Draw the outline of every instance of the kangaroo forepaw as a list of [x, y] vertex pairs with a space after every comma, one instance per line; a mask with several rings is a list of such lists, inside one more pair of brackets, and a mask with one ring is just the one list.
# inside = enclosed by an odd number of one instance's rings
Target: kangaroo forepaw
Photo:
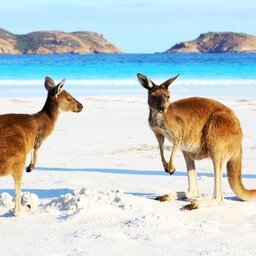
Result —
[[169, 169], [171, 168], [165, 168], [165, 172], [169, 173], [170, 175], [175, 174], [173, 173], [177, 170], [175, 168]]
[[163, 164], [165, 172], [169, 173], [171, 176], [176, 170], [172, 162], [166, 163], [168, 162], [164, 162]]
[[33, 169], [32, 170], [29, 166], [27, 167], [26, 168], [26, 172], [28, 173], [32, 171]]
[[26, 166], [26, 171], [27, 173], [31, 172], [34, 168], [35, 166], [32, 164], [30, 164], [27, 168]]
[[163, 165], [165, 172], [169, 173], [171, 176], [176, 170], [174, 166], [172, 166], [174, 165], [166, 162], [163, 162]]

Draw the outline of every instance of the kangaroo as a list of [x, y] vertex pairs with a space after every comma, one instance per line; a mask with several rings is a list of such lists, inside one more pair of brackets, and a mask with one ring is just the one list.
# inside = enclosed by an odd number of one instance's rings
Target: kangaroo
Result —
[[[141, 74], [136, 74], [141, 85], [148, 90], [149, 120], [149, 124], [157, 139], [159, 145], [161, 158], [164, 170], [170, 174], [175, 173], [174, 158], [177, 149], [181, 149], [186, 163], [188, 178], [188, 191], [172, 193], [156, 197], [156, 200], [163, 201], [178, 199], [194, 199], [200, 197], [195, 166], [195, 160], [200, 160], [206, 158], [212, 159], [214, 170], [214, 192], [212, 198], [196, 200], [185, 206], [185, 210], [190, 210], [205, 206], [212, 206], [221, 204], [224, 200], [222, 186], [222, 169], [226, 164], [229, 184], [234, 193], [242, 200], [247, 200], [256, 199], [256, 189], [248, 190], [242, 185], [241, 174], [242, 140], [243, 136], [242, 130], [238, 119], [232, 110], [219, 102], [211, 99], [196, 97], [187, 98], [172, 102], [169, 101], [170, 95], [168, 88], [179, 75], [169, 79], [160, 85], [157, 85], [147, 77]], [[166, 137], [173, 145], [169, 162], [166, 161], [164, 155], [164, 141]]]
[[72, 97], [69, 93], [61, 89], [64, 85], [65, 80], [62, 80], [57, 86], [51, 78], [47, 77], [45, 79], [45, 87], [48, 92], [47, 98], [42, 110], [34, 114], [6, 114], [0, 115], [0, 176], [5, 176], [10, 175], [13, 177], [15, 186], [15, 204], [13, 214], [14, 217], [20, 215], [21, 211], [28, 211], [31, 206], [25, 206], [21, 207], [21, 185], [23, 173], [25, 166], [27, 154], [31, 152], [31, 160], [29, 165], [25, 171], [30, 172], [34, 169], [37, 159], [37, 153], [42, 143], [51, 133], [59, 115], [60, 111], [65, 111], [80, 112], [83, 108], [82, 104]]

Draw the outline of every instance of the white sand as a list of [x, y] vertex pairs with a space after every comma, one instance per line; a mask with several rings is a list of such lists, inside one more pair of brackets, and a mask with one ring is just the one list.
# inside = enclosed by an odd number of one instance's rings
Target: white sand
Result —
[[[72, 255], [123, 255], [227, 255], [256, 255], [256, 201], [242, 202], [237, 199], [229, 187], [226, 176], [223, 180], [225, 201], [224, 205], [218, 207], [204, 208], [189, 212], [185, 212], [180, 209], [188, 202], [182, 200], [162, 203], [152, 200], [157, 195], [175, 191], [187, 190], [187, 183], [185, 163], [179, 151], [176, 156], [176, 173], [172, 176], [165, 174], [162, 168], [156, 140], [147, 123], [148, 110], [146, 97], [99, 97], [78, 99], [84, 104], [84, 111], [78, 114], [70, 113], [61, 114], [54, 132], [41, 147], [37, 167], [32, 173], [24, 173], [22, 188], [25, 193], [22, 200], [32, 205], [32, 211], [18, 218], [12, 217], [13, 182], [11, 177], [0, 177], [0, 235], [1, 255], [15, 256], [28, 255], [61, 256]], [[256, 99], [248, 99], [217, 98], [222, 102], [234, 110], [239, 118], [244, 132], [243, 151], [243, 183], [248, 188], [256, 188]], [[14, 112], [32, 113], [41, 109], [45, 99], [30, 98], [17, 100], [1, 99], [1, 113]], [[203, 160], [197, 163], [200, 191], [205, 196], [211, 196], [213, 191], [213, 176], [211, 160]]]

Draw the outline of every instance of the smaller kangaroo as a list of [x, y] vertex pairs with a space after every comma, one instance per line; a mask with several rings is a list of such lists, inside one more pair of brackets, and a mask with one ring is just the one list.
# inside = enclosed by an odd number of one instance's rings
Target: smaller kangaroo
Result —
[[[165, 201], [177, 199], [191, 199], [200, 197], [194, 160], [200, 160], [206, 158], [211, 158], [214, 169], [214, 192], [212, 198], [193, 201], [184, 208], [187, 210], [196, 209], [203, 206], [210, 206], [217, 205], [223, 202], [222, 177], [222, 169], [225, 164], [227, 168], [228, 180], [232, 190], [241, 200], [247, 200], [256, 199], [256, 189], [248, 190], [242, 185], [241, 174], [242, 140], [243, 136], [239, 121], [232, 110], [219, 102], [210, 99], [197, 97], [187, 98], [169, 103], [170, 94], [168, 88], [179, 75], [172, 78], [159, 85], [157, 85], [144, 75], [136, 74], [141, 85], [148, 90], [149, 120], [149, 124], [157, 139], [159, 144], [161, 158], [165, 171], [171, 174], [175, 173], [174, 162], [175, 153], [179, 147], [184, 155], [187, 168], [188, 178], [188, 192], [177, 192], [157, 197], [156, 199], [160, 201]], [[164, 155], [164, 141], [166, 137], [173, 145], [169, 162], [166, 161]]]
[[34, 114], [6, 114], [0, 115], [0, 176], [5, 176], [10, 175], [13, 177], [15, 186], [15, 205], [13, 213], [13, 216], [19, 216], [22, 210], [28, 211], [31, 206], [25, 206], [21, 207], [21, 183], [27, 155], [30, 151], [31, 155], [31, 161], [26, 170], [28, 172], [32, 171], [35, 166], [37, 159], [37, 152], [43, 141], [50, 135], [54, 128], [54, 126], [61, 111], [65, 111], [80, 112], [83, 108], [82, 104], [72, 97], [69, 93], [61, 89], [64, 85], [65, 80], [62, 80], [57, 86], [51, 78], [47, 77], [45, 79], [45, 87], [48, 92], [47, 98], [42, 110]]

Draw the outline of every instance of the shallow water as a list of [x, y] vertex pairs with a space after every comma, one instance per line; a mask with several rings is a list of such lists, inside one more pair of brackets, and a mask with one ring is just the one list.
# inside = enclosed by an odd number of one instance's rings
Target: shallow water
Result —
[[225, 54], [100, 54], [70, 55], [66, 54], [54, 55], [0, 55], [0, 97], [20, 97], [41, 96], [45, 95], [44, 82], [44, 77], [49, 76], [58, 81], [64, 78], [66, 79], [66, 88], [70, 91], [77, 95], [85, 96], [102, 95], [142, 95], [146, 92], [139, 84], [136, 77], [137, 72], [148, 76], [158, 84], [177, 74], [181, 76], [176, 80], [172, 89], [173, 94], [188, 96], [256, 96], [256, 54], [235, 54], [227, 53]]

